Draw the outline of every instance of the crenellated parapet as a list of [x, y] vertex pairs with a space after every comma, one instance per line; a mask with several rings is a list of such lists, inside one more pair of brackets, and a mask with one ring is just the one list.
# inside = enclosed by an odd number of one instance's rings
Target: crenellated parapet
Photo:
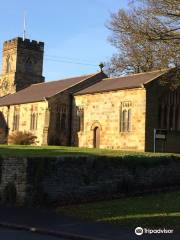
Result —
[[22, 40], [24, 39], [20, 37], [19, 37], [6, 41], [5, 40], [3, 47], [4, 51], [8, 50], [12, 48], [21, 48], [38, 51], [44, 51], [44, 42], [40, 42], [33, 40], [26, 39]]

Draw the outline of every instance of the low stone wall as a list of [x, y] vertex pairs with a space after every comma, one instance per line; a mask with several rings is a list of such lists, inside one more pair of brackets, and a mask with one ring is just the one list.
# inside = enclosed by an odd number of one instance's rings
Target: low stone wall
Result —
[[[27, 177], [26, 179], [27, 171], [27, 164], [28, 162], [26, 158], [14, 158], [16, 157], [2, 158], [1, 156], [0, 161], [0, 198], [2, 202], [9, 202], [13, 203], [15, 202], [23, 204], [26, 197], [27, 191], [26, 192]], [[15, 195], [13, 191], [17, 192], [15, 193]]]
[[[158, 188], [180, 186], [180, 157], [176, 156], [138, 156], [133, 156], [113, 157], [83, 156], [71, 156], [44, 158], [33, 157], [31, 158], [0, 158], [0, 192], [1, 200], [5, 202], [9, 200], [20, 204], [39, 204], [48, 203], [69, 204], [108, 198], [119, 195], [123, 193], [127, 194], [139, 191], [141, 192], [154, 190]], [[16, 189], [16, 196], [11, 193]], [[16, 198], [12, 201], [12, 196]], [[12, 192], [13, 185], [14, 187]]]

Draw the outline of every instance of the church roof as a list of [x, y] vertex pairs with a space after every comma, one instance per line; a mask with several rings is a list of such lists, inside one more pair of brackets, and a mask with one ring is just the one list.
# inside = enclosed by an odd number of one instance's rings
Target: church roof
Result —
[[25, 103], [32, 102], [42, 101], [44, 98], [48, 98], [53, 96], [76, 85], [77, 84], [96, 75], [97, 74], [88, 74], [90, 75], [85, 75], [76, 77], [59, 80], [55, 81], [51, 81], [43, 83], [33, 84], [30, 86], [24, 89], [12, 94], [9, 94], [5, 96], [0, 98], [0, 106], [13, 105]]
[[95, 93], [102, 92], [112, 91], [124, 89], [128, 89], [133, 88], [142, 87], [142, 85], [147, 83], [157, 78], [165, 73], [169, 71], [169, 69], [164, 69], [166, 70], [159, 70], [150, 72], [134, 74], [125, 76], [110, 78], [106, 78], [99, 82], [93, 85], [75, 93], [75, 95], [79, 95]]

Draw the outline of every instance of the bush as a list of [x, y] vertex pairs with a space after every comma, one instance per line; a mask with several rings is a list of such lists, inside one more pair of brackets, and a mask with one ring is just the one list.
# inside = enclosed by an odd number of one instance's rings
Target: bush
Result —
[[9, 135], [8, 139], [8, 143], [11, 144], [26, 145], [28, 145], [36, 143], [36, 141], [37, 137], [30, 132], [23, 131], [25, 132], [20, 131], [16, 131]]

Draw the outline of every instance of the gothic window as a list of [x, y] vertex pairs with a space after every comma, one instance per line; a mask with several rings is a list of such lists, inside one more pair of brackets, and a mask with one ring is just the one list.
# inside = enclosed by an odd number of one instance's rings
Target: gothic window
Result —
[[159, 106], [158, 113], [158, 125], [161, 126], [162, 116], [162, 108], [163, 107]]
[[176, 116], [175, 123], [175, 128], [176, 130], [180, 130], [179, 127], [180, 123], [179, 125], [180, 120], [180, 116], [179, 113], [180, 115], [179, 106], [176, 106], [176, 110], [174, 111], [176, 111], [175, 116]]
[[126, 132], [127, 130], [127, 110], [123, 110], [122, 113], [122, 132]]
[[174, 108], [173, 110], [174, 106], [172, 104], [169, 108], [169, 117], [170, 115], [169, 122], [169, 129], [172, 130], [174, 126], [173, 125], [173, 118]]
[[56, 115], [57, 116], [56, 123], [56, 127], [57, 131], [61, 131], [66, 132], [66, 128], [67, 124], [66, 125], [67, 119], [67, 109], [66, 105], [62, 104], [63, 105], [57, 106], [57, 110]]
[[131, 131], [131, 109], [128, 109], [128, 123], [127, 130], [130, 131]]
[[30, 130], [37, 130], [38, 117], [38, 113], [34, 113], [36, 112], [32, 113], [31, 112], [30, 123]]
[[130, 132], [131, 130], [132, 112], [131, 107], [132, 109], [132, 103], [130, 101], [126, 101], [121, 103], [120, 114], [120, 131], [123, 132]]
[[84, 109], [79, 107], [77, 109], [77, 130], [79, 131], [83, 131], [84, 129]]
[[31, 59], [30, 58], [29, 56], [26, 60], [25, 65], [25, 71], [31, 73], [33, 70], [33, 64]]
[[19, 109], [14, 109], [13, 122], [13, 129], [11, 130], [16, 131], [20, 130], [19, 129], [19, 119], [20, 121]]
[[60, 123], [61, 127], [61, 130], [64, 130], [66, 127], [66, 114], [64, 113], [62, 113], [61, 118], [61, 125]]
[[159, 100], [159, 106], [158, 113], [159, 117], [158, 126], [160, 129], [164, 129], [178, 131], [180, 130], [180, 114], [179, 110], [180, 104], [180, 97], [178, 92], [174, 91], [175, 92], [170, 92], [163, 95]]
[[168, 108], [169, 107], [165, 106], [164, 111], [164, 113], [162, 115], [163, 119], [163, 123], [165, 124], [161, 125], [161, 129], [162, 128], [166, 129], [167, 127], [167, 116], [168, 110], [167, 112]]
[[4, 130], [7, 126], [7, 125], [4, 115], [2, 111], [0, 111], [0, 134], [3, 128]]
[[8, 55], [6, 59], [6, 73], [8, 73], [12, 70], [11, 69], [10, 56]]

